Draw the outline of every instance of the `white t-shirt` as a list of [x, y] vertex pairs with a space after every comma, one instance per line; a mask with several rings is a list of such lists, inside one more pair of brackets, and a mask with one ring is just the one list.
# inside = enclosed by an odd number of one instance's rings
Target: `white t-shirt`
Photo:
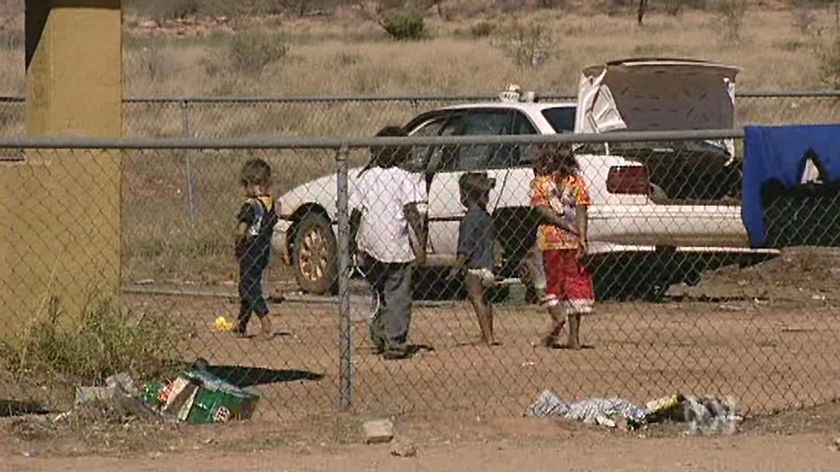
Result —
[[381, 262], [392, 263], [412, 262], [415, 258], [409, 241], [409, 225], [403, 209], [407, 203], [427, 203], [425, 180], [421, 174], [413, 174], [403, 169], [396, 167], [385, 168], [373, 167], [351, 181], [349, 200], [350, 209], [358, 209], [363, 214], [356, 238], [359, 249], [366, 252]]

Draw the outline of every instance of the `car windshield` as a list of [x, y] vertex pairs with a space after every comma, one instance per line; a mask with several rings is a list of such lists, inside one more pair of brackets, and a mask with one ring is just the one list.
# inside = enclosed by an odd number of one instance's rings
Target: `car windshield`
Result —
[[552, 127], [556, 133], [574, 132], [576, 111], [575, 107], [569, 106], [565, 106], [563, 107], [555, 107], [542, 110], [542, 114]]

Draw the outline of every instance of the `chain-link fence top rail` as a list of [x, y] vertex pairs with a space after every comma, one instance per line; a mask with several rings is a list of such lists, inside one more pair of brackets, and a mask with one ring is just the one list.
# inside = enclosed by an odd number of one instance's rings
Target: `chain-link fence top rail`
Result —
[[[404, 123], [420, 112], [454, 104], [498, 100], [496, 95], [428, 95], [422, 96], [402, 95], [380, 96], [256, 97], [155, 97], [126, 99], [124, 107], [125, 137], [245, 138], [267, 136], [368, 136], [385, 123]], [[792, 91], [788, 92], [747, 92], [736, 94], [737, 120], [740, 125], [755, 124], [769, 125], [835, 122], [840, 116], [840, 91]], [[0, 135], [13, 137], [24, 135], [25, 108], [21, 97], [0, 97]], [[539, 97], [545, 101], [575, 101], [574, 95], [544, 94]]]
[[[30, 307], [26, 314], [4, 317], [13, 338], [2, 349], [5, 375], [0, 396], [64, 405], [73, 387], [101, 380], [104, 374], [127, 369], [139, 377], [163, 376], [160, 358], [187, 361], [206, 357], [215, 372], [261, 394], [258, 415], [287, 418], [330, 411], [347, 401], [360, 410], [381, 414], [461, 410], [483, 414], [520, 415], [546, 387], [566, 400], [618, 396], [640, 403], [675, 392], [735, 397], [744, 411], [756, 413], [830, 401], [838, 395], [839, 322], [832, 277], [840, 256], [829, 249], [789, 252], [756, 266], [767, 255], [749, 252], [738, 206], [739, 159], [733, 168], [718, 140], [741, 140], [741, 130], [575, 135], [420, 138], [193, 140], [2, 140], [0, 147], [20, 157], [15, 163], [0, 163], [3, 173], [16, 168], [22, 183], [28, 172], [42, 172], [36, 194], [5, 189], [0, 205], [4, 222], [13, 216], [27, 227], [4, 225], [3, 305]], [[429, 268], [416, 270], [409, 342], [418, 352], [409, 360], [388, 362], [375, 354], [367, 332], [371, 303], [366, 281], [343, 266], [349, 213], [340, 211], [349, 200], [359, 167], [368, 161], [370, 146], [411, 146], [410, 173], [428, 182]], [[579, 351], [547, 349], [538, 343], [549, 324], [545, 309], [525, 300], [547, 275], [534, 246], [536, 226], [529, 213], [534, 156], [544, 144], [573, 142], [590, 198], [587, 268], [594, 276], [596, 312], [583, 318], [580, 337], [587, 348]], [[265, 280], [275, 338], [259, 342], [212, 330], [215, 317], [236, 318], [238, 269], [231, 245], [235, 215], [245, 198], [237, 177], [244, 161], [261, 157], [273, 167], [273, 195], [279, 197], [282, 236]], [[465, 171], [484, 171], [496, 180], [488, 204], [496, 232], [493, 271], [503, 281], [491, 290], [497, 347], [477, 343], [479, 330], [459, 277], [446, 281], [463, 211], [457, 181]], [[110, 235], [120, 239], [120, 275], [123, 294], [117, 305], [85, 305], [76, 275], [93, 273]], [[76, 312], [42, 302], [44, 293], [60, 294], [67, 305], [87, 307], [80, 330]], [[832, 226], [804, 223], [787, 230], [827, 234]], [[191, 177], [199, 212], [191, 215], [186, 190]], [[89, 166], [89, 178], [66, 180], [77, 165]], [[670, 284], [696, 284], [702, 276], [702, 283], [661, 298]], [[119, 218], [111, 201], [96, 196], [110, 192], [119, 195]], [[108, 176], [122, 157], [121, 180]], [[824, 216], [823, 209], [804, 201], [802, 207]], [[80, 228], [76, 222], [87, 219], [101, 223]], [[281, 260], [288, 249], [291, 266]], [[310, 293], [297, 292], [306, 283]], [[260, 329], [255, 319], [249, 332]]]

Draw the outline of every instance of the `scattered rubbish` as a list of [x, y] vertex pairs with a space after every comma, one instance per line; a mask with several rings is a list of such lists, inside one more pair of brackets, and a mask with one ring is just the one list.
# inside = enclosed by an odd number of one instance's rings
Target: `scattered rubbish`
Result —
[[[215, 423], [246, 419], [252, 416], [260, 397], [248, 390], [237, 387], [211, 374], [202, 368], [195, 368], [181, 374], [171, 382], [151, 382], [145, 385], [142, 391], [143, 402], [158, 412], [175, 416], [181, 421], [193, 424]], [[197, 366], [205, 366], [206, 362], [196, 361]]]
[[744, 309], [745, 308], [737, 305], [725, 304], [724, 304], [719, 306], [719, 309], [723, 311], [728, 311], [732, 312], [743, 311]]
[[399, 457], [415, 457], [417, 454], [417, 449], [415, 445], [410, 441], [406, 439], [401, 439], [396, 441], [395, 441], [391, 448], [391, 455]]
[[131, 377], [123, 373], [106, 378], [106, 386], [84, 386], [76, 388], [74, 404], [77, 405], [96, 401], [111, 400], [117, 395], [128, 396], [136, 396], [138, 392], [134, 381]]
[[82, 387], [76, 387], [74, 405], [78, 405], [91, 402], [108, 400], [113, 398], [116, 394], [115, 388], [107, 387], [96, 387], [84, 386]]
[[788, 333], [802, 333], [815, 331], [815, 329], [813, 328], [799, 327], [788, 326], [790, 327], [783, 327], [781, 328], [781, 332]]
[[65, 420], [77, 414], [83, 406], [90, 404], [97, 407], [118, 412], [123, 416], [144, 417], [197, 424], [225, 422], [235, 419], [247, 419], [251, 417], [260, 397], [248, 390], [237, 387], [209, 373], [207, 369], [209, 365], [206, 360], [200, 359], [193, 364], [193, 368], [178, 375], [174, 380], [166, 382], [152, 381], [138, 389], [134, 380], [126, 374], [120, 374], [107, 378], [105, 386], [93, 386], [77, 387], [74, 408], [57, 416], [54, 421]]
[[647, 404], [646, 423], [672, 422], [685, 423], [689, 426], [687, 432], [708, 434], [721, 432], [730, 434], [734, 432], [737, 425], [742, 419], [736, 412], [735, 400], [729, 397], [722, 401], [713, 397], [700, 397], [689, 395], [674, 394]]
[[213, 324], [213, 330], [223, 332], [229, 332], [234, 330], [234, 324], [232, 321], [228, 320], [223, 316], [218, 316], [215, 320]]
[[368, 421], [363, 424], [363, 428], [365, 439], [365, 443], [370, 444], [389, 442], [393, 439], [393, 424], [390, 420], [384, 419], [386, 420], [378, 420]]
[[126, 374], [120, 373], [106, 379], [106, 386], [85, 386], [76, 388], [75, 399], [73, 408], [57, 415], [53, 419], [54, 423], [61, 422], [76, 417], [91, 417], [91, 408], [97, 412], [94, 416], [103, 415], [108, 412], [114, 417], [124, 418], [129, 417], [159, 420], [168, 419], [148, 408], [139, 397], [139, 392], [133, 379]]
[[573, 403], [566, 403], [549, 390], [544, 390], [529, 409], [529, 415], [538, 417], [561, 416], [567, 419], [581, 421], [587, 424], [596, 424], [611, 427], [616, 427], [616, 418], [623, 417], [628, 428], [635, 429], [645, 420], [645, 410], [624, 399], [616, 398], [593, 398]]
[[819, 301], [826, 301], [827, 297], [824, 295], [818, 294], [812, 295], [812, 300]]
[[730, 398], [722, 401], [715, 398], [686, 396], [687, 420], [689, 424], [689, 432], [694, 433], [698, 431], [705, 434], [716, 433], [734, 434], [738, 423], [742, 422], [742, 417], [736, 414], [735, 404], [734, 399]]
[[544, 390], [528, 409], [528, 415], [536, 417], [557, 417], [626, 430], [634, 430], [650, 424], [670, 422], [687, 424], [687, 433], [699, 433], [707, 434], [719, 432], [731, 434], [742, 419], [736, 412], [734, 399], [729, 397], [722, 401], [716, 398], [676, 394], [648, 402], [643, 409], [627, 400], [619, 398], [592, 398], [573, 403], [565, 402], [549, 390]]

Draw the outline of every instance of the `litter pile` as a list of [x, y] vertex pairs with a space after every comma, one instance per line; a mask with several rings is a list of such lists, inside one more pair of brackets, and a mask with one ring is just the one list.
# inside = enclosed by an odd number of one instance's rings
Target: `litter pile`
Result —
[[171, 382], [150, 382], [143, 387], [141, 395], [144, 404], [161, 414], [175, 416], [179, 421], [195, 424], [226, 422], [232, 419], [247, 419], [251, 417], [259, 400], [259, 396], [247, 390], [235, 386], [217, 377], [202, 369], [195, 369], [181, 374]]
[[236, 419], [247, 419], [251, 417], [259, 400], [259, 396], [246, 389], [240, 388], [210, 373], [206, 362], [199, 361], [194, 364], [192, 369], [183, 372], [170, 381], [152, 381], [138, 388], [134, 380], [125, 373], [110, 377], [106, 381], [106, 386], [82, 387], [77, 388], [74, 409], [61, 414], [58, 419], [71, 417], [85, 405], [117, 406], [129, 416], [155, 418], [169, 421], [199, 424], [225, 422]]
[[627, 400], [619, 398], [592, 398], [568, 404], [549, 390], [544, 390], [528, 409], [528, 415], [536, 417], [562, 417], [566, 419], [615, 428], [620, 422], [630, 429], [638, 429], [650, 424], [663, 423], [683, 423], [687, 425], [687, 432], [708, 434], [722, 432], [731, 434], [742, 419], [736, 412], [734, 399], [729, 398], [723, 401], [713, 397], [701, 397], [677, 394], [664, 397], [647, 403], [644, 407], [640, 407]]

